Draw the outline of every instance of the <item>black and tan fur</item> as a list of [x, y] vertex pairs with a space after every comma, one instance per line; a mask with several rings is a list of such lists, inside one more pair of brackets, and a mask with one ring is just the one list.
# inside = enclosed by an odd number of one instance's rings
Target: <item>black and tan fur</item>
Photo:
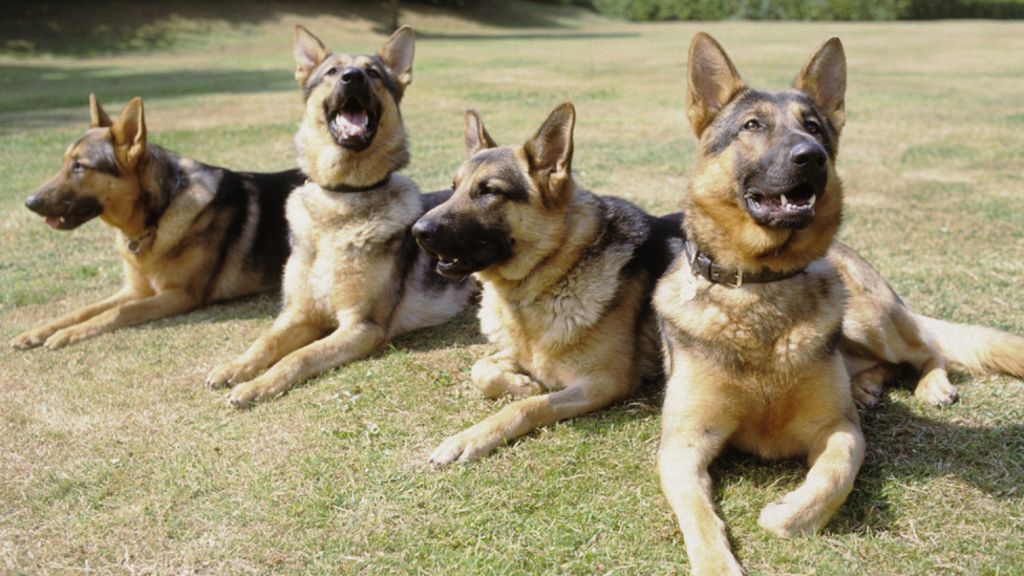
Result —
[[413, 230], [424, 249], [439, 256], [438, 270], [454, 277], [473, 273], [483, 286], [480, 314], [481, 331], [500, 351], [475, 363], [471, 381], [489, 398], [509, 394], [519, 399], [479, 423], [445, 440], [430, 456], [435, 465], [481, 458], [500, 444], [553, 422], [594, 411], [630, 396], [643, 378], [660, 373], [656, 331], [649, 300], [653, 286], [670, 259], [670, 239], [679, 235], [678, 219], [655, 219], [624, 200], [597, 196], [576, 187], [571, 174], [575, 112], [570, 103], [557, 107], [532, 138], [520, 147], [497, 147], [474, 111], [467, 112], [465, 138], [467, 159], [456, 174], [453, 197], [423, 216]]
[[860, 406], [876, 405], [884, 390], [884, 384], [896, 379], [907, 367], [920, 376], [915, 388], [915, 396], [923, 402], [936, 406], [951, 404], [957, 399], [957, 390], [949, 380], [947, 368], [951, 366], [981, 374], [1003, 374], [1024, 379], [1024, 338], [987, 327], [955, 323], [914, 313], [871, 265], [850, 248], [837, 241], [829, 251], [828, 258], [837, 271], [847, 291], [847, 306], [844, 317], [840, 349], [852, 380], [854, 398]]
[[[943, 356], [971, 367], [1024, 375], [1024, 339], [978, 327], [964, 327], [959, 339], [949, 325], [911, 313], [873, 268], [846, 246], [832, 242], [841, 219], [842, 187], [835, 170], [839, 136], [845, 122], [845, 56], [839, 39], [831, 38], [807, 62], [790, 91], [773, 94], [748, 89], [720, 45], [706, 34], [698, 34], [691, 43], [687, 114], [701, 147], [686, 203], [686, 240], [720, 265], [753, 276], [768, 271], [795, 276], [771, 282], [730, 287], [695, 274], [689, 258], [679, 257], [656, 288], [654, 301], [662, 330], [668, 376], [659, 459], [662, 486], [682, 529], [694, 574], [742, 574], [742, 570], [730, 550], [723, 522], [715, 515], [707, 467], [722, 449], [730, 446], [768, 459], [807, 456], [810, 468], [804, 484], [763, 509], [758, 523], [781, 537], [814, 532], [824, 526], [852, 489], [865, 449], [854, 400], [875, 401], [882, 382], [896, 364], [908, 363], [925, 372], [916, 395], [935, 404], [950, 402], [956, 393], [946, 379]], [[956, 341], [973, 350], [966, 354], [953, 350]]]
[[663, 489], [678, 519], [694, 575], [743, 574], [731, 552], [724, 525], [714, 512], [708, 464], [728, 445], [767, 458], [808, 457], [810, 468], [804, 484], [763, 510], [758, 523], [781, 536], [813, 532], [824, 525], [851, 491], [866, 449], [839, 344], [845, 296], [840, 277], [825, 256], [841, 220], [842, 190], [834, 165], [838, 137], [844, 123], [845, 57], [839, 39], [830, 39], [810, 58], [791, 91], [771, 95], [747, 89], [725, 52], [709, 35], [697, 34], [690, 47], [687, 114], [701, 146], [686, 202], [685, 240], [720, 265], [752, 276], [764, 272], [803, 272], [783, 280], [732, 287], [695, 275], [689, 258], [679, 257], [659, 284], [654, 297], [666, 350], [667, 389], [663, 413], [659, 466]]
[[407, 140], [398, 105], [412, 78], [414, 37], [408, 26], [397, 31], [375, 56], [331, 54], [315, 36], [297, 26], [294, 39], [297, 80], [303, 92], [306, 110], [295, 139], [300, 167], [310, 180], [292, 194], [287, 205], [287, 218], [293, 240], [292, 253], [285, 268], [282, 310], [271, 328], [240, 357], [213, 370], [206, 381], [210, 387], [232, 386], [227, 402], [236, 408], [279, 395], [299, 383], [328, 369], [368, 355], [393, 336], [448, 320], [466, 305], [476, 289], [472, 281], [450, 281], [437, 275], [432, 259], [417, 247], [409, 228], [428, 209], [444, 200], [450, 192], [422, 195], [413, 181], [397, 173], [409, 160]]
[[91, 128], [65, 151], [62, 169], [25, 202], [29, 209], [45, 217], [48, 224], [59, 230], [71, 230], [96, 217], [116, 229], [116, 246], [123, 263], [124, 284], [119, 293], [60, 317], [17, 336], [10, 344], [23, 349], [41, 345], [53, 349], [126, 326], [186, 312], [211, 302], [227, 300], [278, 288], [288, 250], [287, 229], [284, 218], [284, 203], [290, 191], [304, 180], [299, 170], [265, 174], [237, 172], [185, 159], [148, 142], [143, 105], [138, 97], [129, 102], [116, 120], [111, 121], [94, 96], [90, 95]]

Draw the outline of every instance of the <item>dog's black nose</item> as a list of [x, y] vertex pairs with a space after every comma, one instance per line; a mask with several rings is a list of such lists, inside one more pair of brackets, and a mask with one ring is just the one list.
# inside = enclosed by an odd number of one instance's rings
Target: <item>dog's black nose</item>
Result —
[[40, 196], [36, 195], [32, 195], [25, 200], [25, 205], [30, 211], [36, 212], [41, 206], [43, 202]]
[[439, 227], [434, 221], [425, 218], [421, 218], [412, 226], [412, 233], [417, 242], [421, 244], [430, 242], [435, 238]]
[[342, 70], [341, 79], [342, 83], [356, 85], [365, 83], [366, 75], [362, 69], [354, 67], [348, 67]]
[[826, 158], [825, 150], [819, 145], [815, 143], [803, 142], [795, 146], [791, 149], [789, 157], [791, 162], [797, 166], [802, 167], [824, 166]]

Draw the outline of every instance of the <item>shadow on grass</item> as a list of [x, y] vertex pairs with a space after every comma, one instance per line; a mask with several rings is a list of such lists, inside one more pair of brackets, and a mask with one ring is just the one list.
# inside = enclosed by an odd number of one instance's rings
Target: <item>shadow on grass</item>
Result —
[[558, 32], [517, 33], [511, 34], [460, 34], [417, 32], [417, 39], [430, 40], [465, 40], [469, 41], [486, 40], [530, 40], [535, 39], [558, 40], [591, 40], [638, 37], [639, 33], [625, 32], [588, 33]]
[[[885, 401], [880, 407], [861, 412], [861, 423], [866, 437], [867, 453], [852, 493], [825, 529], [829, 533], [839, 534], [884, 532], [889, 529], [895, 515], [887, 494], [893, 490], [894, 481], [898, 486], [948, 477], [967, 483], [995, 498], [1018, 498], [1024, 490], [1024, 474], [1021, 457], [1024, 452], [1024, 424], [1016, 423], [989, 427], [969, 426], [935, 420], [913, 412], [902, 403]], [[719, 457], [711, 467], [711, 473], [717, 484], [724, 479], [741, 476], [752, 481], [755, 486], [766, 489], [778, 482], [793, 483], [793, 488], [806, 477], [807, 469], [802, 460], [766, 461], [731, 449]]]
[[[124, 102], [136, 96], [149, 100], [203, 94], [280, 92], [294, 90], [294, 81], [289, 70], [239, 70], [223, 69], [201, 70], [167, 70], [155, 72], [125, 73], [114, 68], [102, 67], [67, 67], [44, 65], [1, 65], [0, 72], [0, 112], [4, 117], [0, 132], [44, 127], [65, 123], [72, 117], [88, 120], [88, 94], [95, 91], [101, 102]], [[82, 111], [57, 110], [75, 108]]]
[[479, 324], [477, 319], [478, 305], [473, 303], [449, 321], [443, 324], [418, 330], [398, 336], [391, 341], [391, 345], [397, 348], [414, 352], [430, 351], [448, 348], [459, 348], [474, 345], [483, 344], [487, 342], [479, 330]]
[[268, 328], [280, 309], [281, 296], [279, 292], [275, 291], [245, 297], [233, 300], [211, 304], [186, 313], [127, 328], [128, 329], [161, 330], [171, 327], [191, 326], [199, 324], [218, 323], [237, 320], [253, 320], [266, 319]]
[[[218, 26], [245, 27], [292, 17], [297, 19], [333, 16], [347, 20], [366, 20], [376, 33], [391, 34], [391, 13], [385, 0], [353, 2], [320, 2], [309, 0], [288, 2], [266, 1], [261, 2], [176, 0], [158, 3], [105, 0], [83, 0], [75, 1], [41, 0], [32, 2], [18, 2], [6, 7], [0, 25], [0, 52], [19, 54], [45, 54], [81, 56], [166, 49], [175, 45], [183, 34], [198, 36], [215, 34]], [[457, 8], [444, 8], [406, 1], [402, 3], [399, 22], [412, 13], [418, 16], [444, 16], [474, 21], [487, 26], [502, 28], [534, 27], [561, 28], [560, 18], [578, 15], [580, 8], [517, 1], [493, 2], [476, 2]]]

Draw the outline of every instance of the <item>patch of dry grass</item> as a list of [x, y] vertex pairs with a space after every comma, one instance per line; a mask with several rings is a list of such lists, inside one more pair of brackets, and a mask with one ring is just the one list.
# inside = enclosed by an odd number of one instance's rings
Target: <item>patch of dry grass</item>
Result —
[[[478, 337], [472, 310], [448, 326], [401, 338], [390, 349], [322, 376], [279, 400], [242, 413], [231, 412], [201, 382], [208, 368], [238, 353], [271, 323], [277, 300], [267, 295], [104, 336], [62, 351], [0, 352], [0, 573], [127, 573], [686, 574], [686, 554], [654, 472], [660, 396], [656, 386], [617, 408], [540, 431], [476, 464], [432, 471], [423, 463], [434, 444], [503, 405], [482, 399], [468, 384], [468, 367], [490, 348]], [[1024, 210], [1022, 201], [1024, 28], [1020, 23], [948, 22], [921, 24], [743, 23], [634, 25], [558, 8], [536, 28], [509, 28], [429, 9], [408, 14], [420, 34], [415, 74], [403, 111], [413, 142], [412, 174], [426, 190], [446, 186], [461, 158], [461, 112], [476, 107], [499, 143], [525, 139], [558, 101], [573, 100], [579, 109], [575, 171], [581, 183], [600, 193], [623, 195], [658, 213], [678, 208], [695, 148], [682, 111], [686, 47], [694, 31], [708, 30], [724, 44], [751, 85], [780, 90], [824, 37], [840, 35], [849, 56], [848, 123], [839, 164], [847, 185], [848, 212], [841, 238], [867, 255], [917, 310], [1024, 332]], [[241, 169], [280, 169], [292, 164], [291, 134], [301, 109], [291, 78], [290, 28], [300, 20], [338, 50], [373, 50], [384, 38], [340, 3], [337, 16], [284, 7], [267, 18], [239, 26], [219, 20], [205, 28], [179, 18], [166, 23], [170, 43], [160, 50], [89, 57], [0, 56], [0, 336], [4, 341], [43, 319], [114, 291], [121, 273], [107, 229], [95, 222], [67, 235], [51, 231], [21, 206], [22, 199], [57, 168], [62, 150], [85, 127], [87, 92], [96, 90], [112, 111], [136, 94], [146, 98], [152, 140], [188, 156]], [[1013, 379], [964, 377], [959, 380], [963, 400], [948, 410], [922, 407], [904, 390], [893, 391], [884, 406], [863, 415], [870, 450], [854, 493], [823, 536], [786, 542], [772, 538], [755, 526], [759, 507], [798, 484], [804, 467], [730, 455], [714, 467], [720, 506], [741, 561], [755, 574], [1009, 574], [1019, 572], [1024, 543], [1024, 384]]]

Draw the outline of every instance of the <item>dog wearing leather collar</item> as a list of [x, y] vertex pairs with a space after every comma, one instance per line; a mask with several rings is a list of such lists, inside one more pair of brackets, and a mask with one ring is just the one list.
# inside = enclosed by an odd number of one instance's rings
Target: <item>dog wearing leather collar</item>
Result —
[[236, 409], [283, 394], [297, 384], [326, 370], [369, 355], [393, 336], [446, 321], [463, 309], [477, 290], [473, 279], [446, 279], [435, 272], [436, 259], [419, 249], [410, 232], [411, 225], [425, 212], [448, 197], [452, 191], [422, 194], [412, 180], [398, 173], [409, 162], [408, 141], [398, 105], [412, 79], [414, 33], [408, 26], [397, 30], [376, 54], [335, 54], [304, 27], [295, 28], [293, 51], [297, 66], [295, 76], [304, 97], [305, 111], [295, 138], [299, 165], [308, 179], [289, 199], [286, 212], [292, 240], [292, 254], [285, 267], [282, 310], [271, 327], [236, 359], [213, 369], [206, 381], [211, 388], [230, 387], [226, 401]]
[[54, 349], [120, 328], [186, 312], [204, 305], [277, 289], [289, 248], [283, 208], [288, 194], [304, 180], [298, 168], [276, 173], [237, 172], [184, 158], [148, 142], [143, 103], [138, 97], [130, 101], [115, 120], [108, 116], [94, 95], [90, 95], [91, 127], [65, 151], [62, 169], [25, 201], [28, 208], [44, 217], [48, 225], [59, 230], [72, 230], [97, 217], [116, 230], [116, 244], [123, 264], [124, 284], [118, 292], [108, 298], [76, 310], [19, 335], [10, 344], [22, 350], [38, 346]]

